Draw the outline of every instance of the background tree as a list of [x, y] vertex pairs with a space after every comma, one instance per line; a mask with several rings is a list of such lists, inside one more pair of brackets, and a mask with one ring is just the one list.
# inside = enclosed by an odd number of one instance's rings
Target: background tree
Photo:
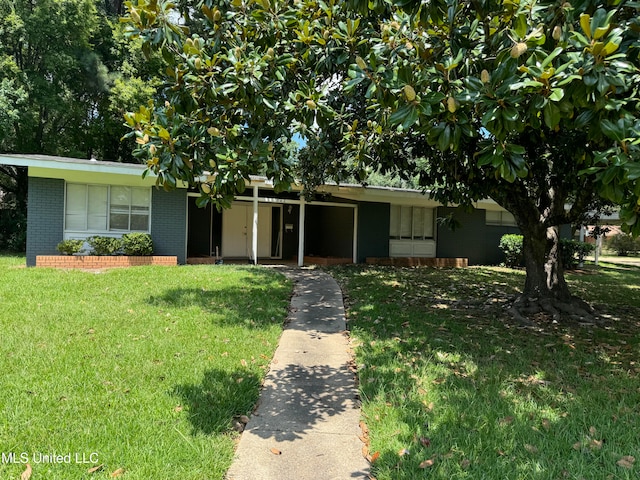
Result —
[[[161, 64], [157, 61], [144, 59], [139, 45], [134, 46], [123, 36], [118, 17], [122, 12], [122, 2], [105, 2], [93, 0], [0, 0], [0, 153], [36, 153], [84, 158], [94, 157], [116, 161], [135, 161], [131, 154], [133, 144], [122, 143], [120, 139], [126, 132], [122, 120], [124, 112], [148, 101], [155, 93], [156, 73]], [[0, 240], [0, 249], [24, 249], [27, 190], [27, 175], [25, 169], [3, 166], [0, 170], [0, 212], [3, 231]]]
[[561, 312], [585, 318], [588, 306], [571, 295], [564, 278], [559, 251], [559, 225], [574, 223], [603, 198], [620, 206], [625, 229], [640, 234], [640, 92], [639, 59], [640, 5], [636, 2], [586, 0], [570, 2], [522, 0], [518, 2], [433, 0], [312, 1], [203, 1], [200, 9], [190, 8], [189, 26], [175, 24], [172, 3], [142, 0], [128, 3], [132, 34], [143, 39], [146, 48], [160, 50], [167, 63], [165, 101], [127, 116], [140, 147], [136, 152], [169, 188], [180, 178], [196, 184], [204, 173], [210, 176], [200, 186], [203, 202], [211, 200], [227, 207], [250, 173], [263, 166], [281, 189], [292, 180], [292, 166], [279, 162], [279, 141], [297, 131], [309, 141], [301, 160], [303, 181], [312, 188], [328, 177], [339, 180], [354, 174], [364, 182], [371, 171], [396, 172], [408, 179], [417, 173], [420, 184], [440, 201], [465, 205], [488, 196], [513, 213], [523, 234], [527, 275], [523, 294], [511, 312], [524, 322], [524, 314], [545, 310], [558, 318]]

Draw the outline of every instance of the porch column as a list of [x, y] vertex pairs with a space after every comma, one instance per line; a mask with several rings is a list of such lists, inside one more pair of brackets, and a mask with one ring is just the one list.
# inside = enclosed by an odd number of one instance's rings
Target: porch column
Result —
[[298, 266], [301, 267], [304, 265], [304, 254], [305, 232], [305, 201], [302, 195], [300, 199], [299, 218], [299, 227], [298, 250]]
[[358, 259], [357, 254], [358, 231], [358, 207], [357, 204], [353, 210], [354, 211], [353, 216], [354, 225], [353, 230], [353, 263], [356, 264]]
[[253, 189], [253, 211], [252, 234], [252, 253], [253, 261], [254, 265], [257, 265], [258, 259], [257, 260], [258, 254], [258, 186], [254, 184]]

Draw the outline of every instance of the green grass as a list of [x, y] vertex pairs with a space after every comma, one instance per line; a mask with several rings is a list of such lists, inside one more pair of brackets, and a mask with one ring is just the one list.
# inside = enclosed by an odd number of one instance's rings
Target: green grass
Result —
[[[9, 453], [26, 454], [33, 466], [33, 478], [55, 480], [107, 478], [122, 467], [125, 479], [221, 479], [230, 465], [238, 435], [232, 428], [234, 417], [251, 414], [265, 372], [278, 341], [287, 311], [291, 285], [282, 276], [265, 269], [222, 266], [184, 267], [141, 267], [94, 272], [23, 268], [24, 257], [0, 257], [0, 297], [3, 301], [0, 316], [0, 452], [5, 454], [5, 463], [0, 462], [0, 479], [18, 479], [25, 465], [6, 462]], [[36, 463], [39, 454], [72, 454], [71, 463]], [[87, 470], [100, 464], [102, 469], [90, 474]]]
[[330, 270], [343, 285], [358, 367], [364, 419], [370, 431], [370, 452], [375, 458], [371, 473], [379, 480], [420, 479], [637, 479], [640, 472], [640, 268], [608, 266], [567, 276], [574, 292], [592, 301], [609, 320], [605, 327], [552, 324], [548, 319], [538, 318], [538, 328], [517, 328], [505, 313], [504, 303], [524, 284], [523, 272], [499, 268], [437, 269], [410, 269], [367, 267], [341, 267]]

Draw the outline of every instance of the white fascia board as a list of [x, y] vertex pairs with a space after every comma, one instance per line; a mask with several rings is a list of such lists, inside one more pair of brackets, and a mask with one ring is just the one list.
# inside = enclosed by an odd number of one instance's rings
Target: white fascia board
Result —
[[[0, 155], [0, 164], [28, 167], [28, 176], [34, 177], [63, 179], [69, 182], [137, 186], [154, 186], [157, 179], [156, 174], [150, 173], [143, 180], [142, 175], [146, 167], [139, 164], [129, 164], [117, 162], [100, 161], [41, 155]], [[180, 181], [177, 188], [187, 188], [186, 183]]]

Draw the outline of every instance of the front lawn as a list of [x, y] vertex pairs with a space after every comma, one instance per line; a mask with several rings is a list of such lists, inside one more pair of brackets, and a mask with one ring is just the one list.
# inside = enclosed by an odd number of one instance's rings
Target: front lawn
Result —
[[17, 479], [26, 468], [22, 460], [30, 462], [34, 479], [58, 480], [121, 477], [142, 480], [222, 479], [231, 462], [238, 434], [232, 429], [240, 415], [250, 415], [259, 393], [261, 381], [278, 341], [287, 312], [291, 284], [278, 274], [265, 269], [223, 266], [143, 267], [94, 272], [23, 268], [24, 258], [1, 257], [0, 262], [0, 296], [3, 305], [0, 315], [0, 430], [0, 479]]
[[431, 478], [444, 479], [637, 479], [640, 472], [640, 268], [610, 266], [567, 275], [574, 292], [595, 303], [608, 320], [606, 326], [558, 325], [539, 317], [539, 328], [520, 328], [510, 321], [502, 305], [523, 285], [524, 272], [500, 268], [436, 269], [407, 269], [371, 267], [339, 267], [330, 271], [338, 278], [345, 292], [349, 323], [356, 353], [365, 422], [368, 426], [373, 475], [379, 480]]

